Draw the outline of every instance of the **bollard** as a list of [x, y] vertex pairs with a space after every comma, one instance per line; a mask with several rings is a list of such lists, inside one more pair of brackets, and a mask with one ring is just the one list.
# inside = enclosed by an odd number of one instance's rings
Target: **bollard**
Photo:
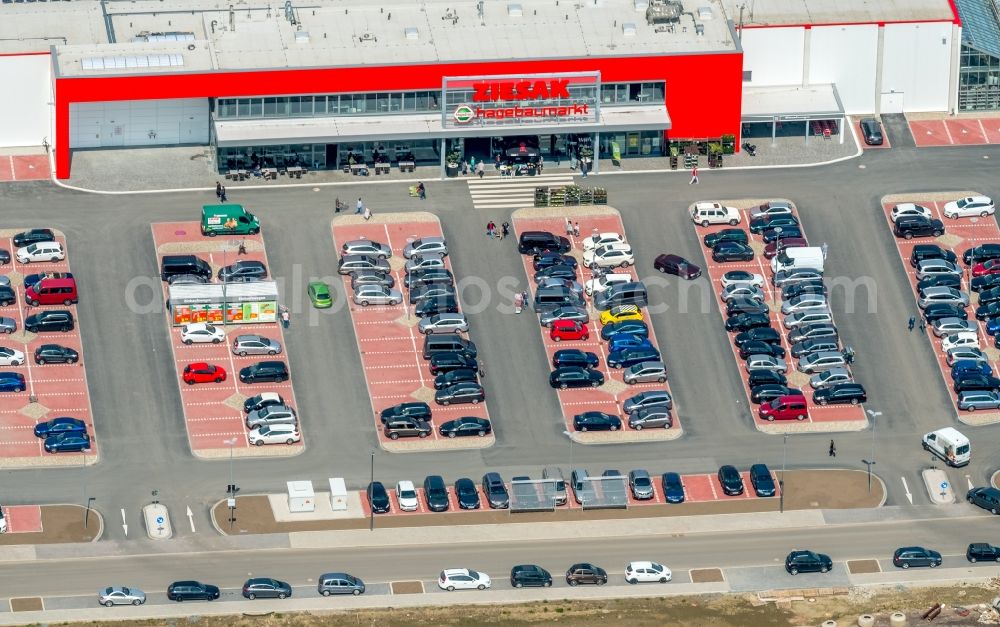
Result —
[[858, 627], [873, 627], [875, 623], [875, 617], [869, 614], [865, 614], [858, 617], [857, 623]]

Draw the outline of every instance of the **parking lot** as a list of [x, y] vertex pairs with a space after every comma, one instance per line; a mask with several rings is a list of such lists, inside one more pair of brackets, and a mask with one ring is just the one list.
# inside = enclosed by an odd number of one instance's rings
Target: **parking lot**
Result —
[[[4, 370], [23, 374], [27, 388], [24, 392], [0, 392], [0, 466], [9, 467], [48, 465], [77, 465], [95, 463], [99, 457], [99, 447], [95, 432], [83, 352], [77, 306], [72, 304], [30, 306], [25, 302], [24, 277], [33, 274], [70, 272], [69, 259], [72, 253], [63, 234], [56, 232], [56, 237], [66, 252], [66, 260], [21, 264], [14, 260], [9, 264], [0, 267], [0, 273], [8, 279], [17, 299], [14, 305], [0, 307], [0, 316], [13, 318], [17, 331], [3, 337], [1, 345], [24, 353], [24, 364], [17, 366], [4, 366]], [[83, 421], [91, 438], [91, 449], [80, 454], [67, 453], [49, 454], [44, 451], [44, 438], [34, 437], [34, 426], [41, 422], [66, 415]], [[69, 310], [75, 319], [75, 328], [70, 332], [50, 331], [31, 333], [24, 330], [25, 319], [39, 311]], [[57, 344], [74, 350], [80, 355], [77, 363], [38, 365], [33, 358], [35, 350], [43, 344]], [[0, 232], [5, 249], [14, 254], [13, 236], [25, 229], [11, 229]]]
[[[334, 248], [338, 257], [344, 242], [365, 238], [388, 245], [393, 250], [389, 262], [396, 289], [403, 291], [403, 302], [398, 305], [356, 305], [352, 299], [351, 275], [344, 275], [343, 283], [371, 402], [373, 424], [381, 447], [390, 451], [417, 451], [489, 447], [495, 442], [494, 436], [451, 438], [441, 436], [438, 429], [443, 422], [467, 416], [489, 419], [488, 403], [489, 387], [486, 383], [487, 398], [485, 402], [448, 405], [435, 404], [434, 376], [430, 372], [429, 361], [422, 358], [424, 337], [417, 327], [421, 319], [414, 314], [415, 306], [409, 303], [409, 290], [404, 285], [404, 246], [418, 238], [444, 236], [437, 217], [428, 213], [378, 213], [367, 223], [359, 216], [341, 216], [332, 221], [332, 235]], [[431, 434], [423, 438], [412, 437], [393, 440], [385, 435], [380, 415], [384, 409], [401, 403], [421, 401], [431, 406], [433, 418]], [[459, 281], [461, 276], [452, 265], [450, 256], [445, 256], [445, 263]]]
[[[944, 222], [945, 234], [937, 238], [915, 238], [911, 240], [894, 237], [898, 250], [900, 262], [913, 289], [914, 300], [917, 300], [917, 269], [909, 262], [915, 245], [932, 243], [956, 254], [959, 266], [965, 270], [961, 280], [961, 290], [970, 296], [968, 313], [970, 320], [975, 320], [974, 314], [979, 295], [969, 289], [971, 266], [964, 265], [961, 260], [963, 251], [988, 242], [1000, 242], [1000, 229], [994, 216], [947, 219], [942, 213], [944, 205], [951, 200], [978, 194], [971, 192], [946, 192], [938, 194], [922, 194], [918, 196], [893, 195], [884, 197], [881, 203], [888, 228], [892, 231], [893, 225], [891, 214], [893, 207], [901, 203], [914, 203], [930, 210], [933, 217]], [[944, 384], [953, 403], [959, 420], [968, 424], [980, 425], [1000, 422], [1000, 411], [968, 411], [958, 409], [957, 402], [958, 396], [952, 387], [951, 368], [947, 363], [946, 352], [942, 347], [943, 338], [936, 337], [931, 328], [922, 326], [913, 330], [914, 334], [922, 332], [929, 338], [935, 353]], [[988, 358], [995, 377], [1000, 367], [997, 350], [993, 345], [993, 337], [986, 332], [986, 321], [978, 321], [977, 326], [981, 347]], [[914, 315], [919, 322], [922, 317], [918, 307], [914, 307]]]
[[3, 517], [6, 521], [7, 525], [7, 529], [6, 533], [37, 533], [43, 531], [41, 506], [35, 505], [12, 505], [14, 506], [3, 506]]
[[917, 147], [996, 144], [1000, 143], [1000, 118], [993, 117], [977, 118], [962, 118], [915, 120], [907, 120]]
[[[598, 387], [559, 389], [555, 390], [561, 406], [566, 431], [577, 441], [582, 443], [639, 442], [655, 440], [672, 440], [680, 437], [683, 431], [679, 415], [677, 399], [673, 395], [672, 423], [669, 428], [632, 429], [629, 425], [628, 416], [622, 415], [622, 404], [629, 398], [644, 391], [669, 389], [669, 379], [665, 382], [626, 384], [623, 378], [624, 369], [609, 368], [607, 364], [608, 353], [606, 344], [601, 338], [600, 312], [593, 307], [593, 298], [585, 296], [590, 319], [586, 326], [589, 331], [588, 339], [554, 341], [546, 327], [539, 328], [549, 364], [556, 350], [577, 349], [595, 353], [600, 360], [597, 368], [604, 376], [604, 384]], [[546, 231], [560, 236], [565, 235], [566, 215], [579, 225], [580, 236], [568, 235], [572, 248], [568, 254], [578, 260], [577, 280], [582, 284], [594, 275], [584, 265], [581, 239], [596, 233], [616, 233], [628, 238], [618, 211], [609, 207], [575, 207], [571, 209], [522, 209], [514, 212], [512, 219], [515, 238], [525, 231]], [[615, 432], [602, 431], [582, 433], [574, 430], [573, 416], [589, 411], [599, 411], [618, 416], [622, 422], [622, 429]], [[529, 301], [522, 315], [536, 316], [531, 307], [536, 291], [536, 284], [531, 278], [534, 273], [532, 256], [521, 255], [529, 289]], [[669, 348], [657, 344], [648, 311], [645, 311], [649, 340], [665, 356]], [[614, 273], [628, 273], [638, 281], [635, 265], [627, 268], [615, 268]], [[549, 387], [548, 381], [541, 381], [540, 386]], [[636, 264], [642, 264], [643, 260], [637, 257]]]
[[[740, 223], [735, 227], [725, 224], [714, 224], [706, 227], [691, 223], [701, 242], [706, 235], [737, 227], [747, 233], [750, 247], [753, 251], [753, 260], [713, 262], [712, 249], [701, 243], [708, 277], [718, 301], [722, 322], [726, 320], [725, 303], [721, 301], [723, 276], [729, 271], [740, 270], [763, 276], [762, 289], [771, 327], [779, 332], [788, 370], [787, 374], [788, 386], [802, 390], [807, 400], [807, 418], [801, 421], [770, 422], [759, 417], [758, 406], [751, 402], [753, 421], [757, 429], [769, 433], [824, 432], [855, 431], [866, 428], [867, 420], [863, 406], [846, 404], [821, 406], [812, 402], [812, 393], [808, 376], [794, 369], [796, 359], [790, 356], [789, 330], [782, 324], [782, 294], [780, 289], [775, 288], [771, 280], [773, 273], [768, 260], [764, 255], [765, 243], [761, 234], [750, 233], [748, 229], [751, 209], [766, 201], [749, 199], [719, 201], [722, 205], [739, 209]], [[746, 375], [745, 360], [741, 358], [734, 340], [738, 332], [721, 330], [729, 336], [731, 352], [741, 375], [744, 391], [749, 402], [751, 389]], [[840, 254], [836, 243], [830, 249], [832, 255]], [[805, 225], [800, 222], [803, 238], [807, 237]], [[798, 211], [792, 203], [792, 214], [798, 219]], [[820, 242], [809, 241], [811, 247], [820, 246]], [[863, 350], [860, 357], [864, 358]]]
[[[254, 322], [220, 325], [227, 337], [218, 343], [194, 343], [187, 346], [181, 339], [182, 326], [173, 324], [171, 311], [167, 307], [166, 314], [177, 384], [180, 390], [190, 450], [198, 457], [213, 458], [229, 456], [232, 449], [234, 455], [262, 457], [295, 455], [303, 451], [304, 439], [290, 445], [250, 446], [242, 403], [248, 398], [264, 392], [277, 392], [288, 406], [298, 409], [290, 379], [280, 383], [242, 383], [238, 377], [241, 369], [267, 359], [288, 361], [280, 322]], [[153, 223], [152, 229], [159, 268], [164, 254], [195, 254], [212, 267], [213, 280], [219, 269], [238, 260], [256, 260], [268, 265], [262, 235], [241, 236], [237, 239], [202, 237], [198, 222]], [[238, 356], [231, 351], [233, 338], [243, 334], [261, 335], [281, 343], [282, 353], [274, 357]], [[181, 377], [187, 365], [202, 362], [221, 367], [227, 372], [225, 381], [187, 384]], [[193, 311], [189, 314], [178, 314], [184, 322], [205, 322], [203, 313]], [[168, 285], [163, 282], [164, 302], [169, 300]], [[247, 250], [245, 254], [237, 254], [241, 241]], [[299, 415], [299, 433], [303, 432], [301, 415]]]

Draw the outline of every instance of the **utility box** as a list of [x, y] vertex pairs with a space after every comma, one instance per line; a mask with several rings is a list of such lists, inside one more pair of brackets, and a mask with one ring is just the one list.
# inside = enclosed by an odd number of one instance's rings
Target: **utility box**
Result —
[[344, 478], [336, 477], [334, 478], [329, 478], [330, 496], [331, 509], [334, 511], [344, 511], [348, 509], [346, 482]]
[[287, 481], [287, 487], [289, 512], [294, 513], [307, 513], [315, 511], [315, 497], [312, 482], [307, 480], [301, 481]]

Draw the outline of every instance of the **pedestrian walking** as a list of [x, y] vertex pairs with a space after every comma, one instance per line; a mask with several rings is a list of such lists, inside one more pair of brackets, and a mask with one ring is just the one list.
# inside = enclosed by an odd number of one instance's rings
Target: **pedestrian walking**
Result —
[[238, 248], [238, 255], [243, 255], [247, 254], [247, 252], [245, 244], [245, 240], [241, 240], [239, 243]]
[[830, 440], [829, 451], [829, 456], [832, 457], [836, 457], [836, 449], [834, 440]]
[[544, 162], [544, 158], [540, 155], [539, 154], [539, 159], [537, 165], [537, 170], [538, 174], [541, 174], [543, 170]]
[[364, 209], [364, 205], [361, 197], [359, 197], [357, 201], [355, 215], [362, 214]]
[[698, 170], [696, 165], [691, 169], [691, 179], [688, 184], [699, 184]]
[[337, 196], [335, 199], [335, 213], [340, 213], [343, 208], [343, 206], [341, 202]]
[[421, 200], [427, 199], [426, 198], [426, 191], [423, 183], [422, 182], [418, 182], [417, 189], [418, 195]]
[[498, 171], [499, 170], [502, 164], [501, 157], [499, 153], [495, 155], [495, 167]]
[[580, 170], [583, 178], [586, 178], [588, 175], [588, 166], [587, 162], [581, 160], [580, 165]]
[[508, 236], [510, 231], [510, 227], [509, 223], [505, 221], [505, 222], [502, 223], [501, 228], [502, 238], [504, 238]]
[[216, 193], [217, 199], [221, 201], [222, 195], [222, 187], [221, 182], [217, 182], [216, 189]]
[[844, 348], [844, 355], [845, 363], [849, 365], [854, 362], [855, 352], [853, 348], [849, 346]]
[[474, 155], [470, 157], [470, 168], [472, 171], [476, 171], [475, 170], [477, 163]]
[[485, 168], [484, 161], [480, 161], [476, 167], [476, 173], [481, 180], [485, 174]]
[[221, 190], [220, 201], [222, 202], [226, 202], [227, 200], [227, 194], [225, 186], [221, 186]]
[[283, 306], [281, 308], [281, 319], [283, 328], [288, 329], [290, 325], [290, 313], [287, 307]]
[[568, 217], [566, 218], [565, 219], [565, 233], [567, 236], [571, 236], [573, 232], [573, 226], [571, 221]]
[[581, 232], [579, 222], [575, 222], [573, 226], [573, 234], [575, 237], [579, 237]]
[[916, 321], [915, 317], [911, 315], [908, 320], [908, 329], [911, 333], [913, 331]]
[[922, 318], [920, 322], [920, 331], [924, 333], [926, 333], [927, 324], [926, 320]]
[[487, 223], [486, 228], [486, 233], [488, 238], [493, 239], [495, 235], [495, 224], [492, 220]]
[[369, 221], [370, 220], [372, 216], [372, 212], [370, 208], [366, 206], [364, 209], [363, 217], [365, 221]]
[[824, 241], [821, 246], [823, 259], [825, 260], [827, 258], [828, 252], [828, 244]]

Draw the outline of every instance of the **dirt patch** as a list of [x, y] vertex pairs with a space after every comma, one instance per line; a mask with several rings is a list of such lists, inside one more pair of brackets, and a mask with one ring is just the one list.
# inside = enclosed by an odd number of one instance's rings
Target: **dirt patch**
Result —
[[870, 559], [868, 560], [851, 560], [847, 562], [848, 571], [852, 574], [857, 574], [878, 573], [882, 571], [877, 560]]
[[422, 582], [418, 581], [400, 581], [391, 583], [391, 590], [393, 594], [420, 594], [424, 592], [424, 587]]
[[787, 472], [784, 480], [785, 502], [785, 509], [849, 509], [878, 507], [884, 499], [882, 482], [873, 476], [871, 493], [868, 492], [868, 474], [864, 471], [838, 470], [797, 470]]
[[712, 568], [710, 569], [694, 569], [690, 571], [690, 575], [692, 583], [720, 583], [725, 581], [721, 570], [717, 568]]
[[18, 598], [10, 599], [11, 612], [39, 611], [43, 611], [43, 606], [42, 599], [38, 597], [29, 597], [25, 598]]
[[94, 540], [101, 529], [101, 522], [99, 513], [91, 508], [86, 528], [84, 519], [86, 512], [85, 508], [75, 505], [52, 505], [41, 507], [41, 514], [42, 532], [12, 533], [0, 534], [0, 546], [28, 544], [44, 544], [90, 542]]

